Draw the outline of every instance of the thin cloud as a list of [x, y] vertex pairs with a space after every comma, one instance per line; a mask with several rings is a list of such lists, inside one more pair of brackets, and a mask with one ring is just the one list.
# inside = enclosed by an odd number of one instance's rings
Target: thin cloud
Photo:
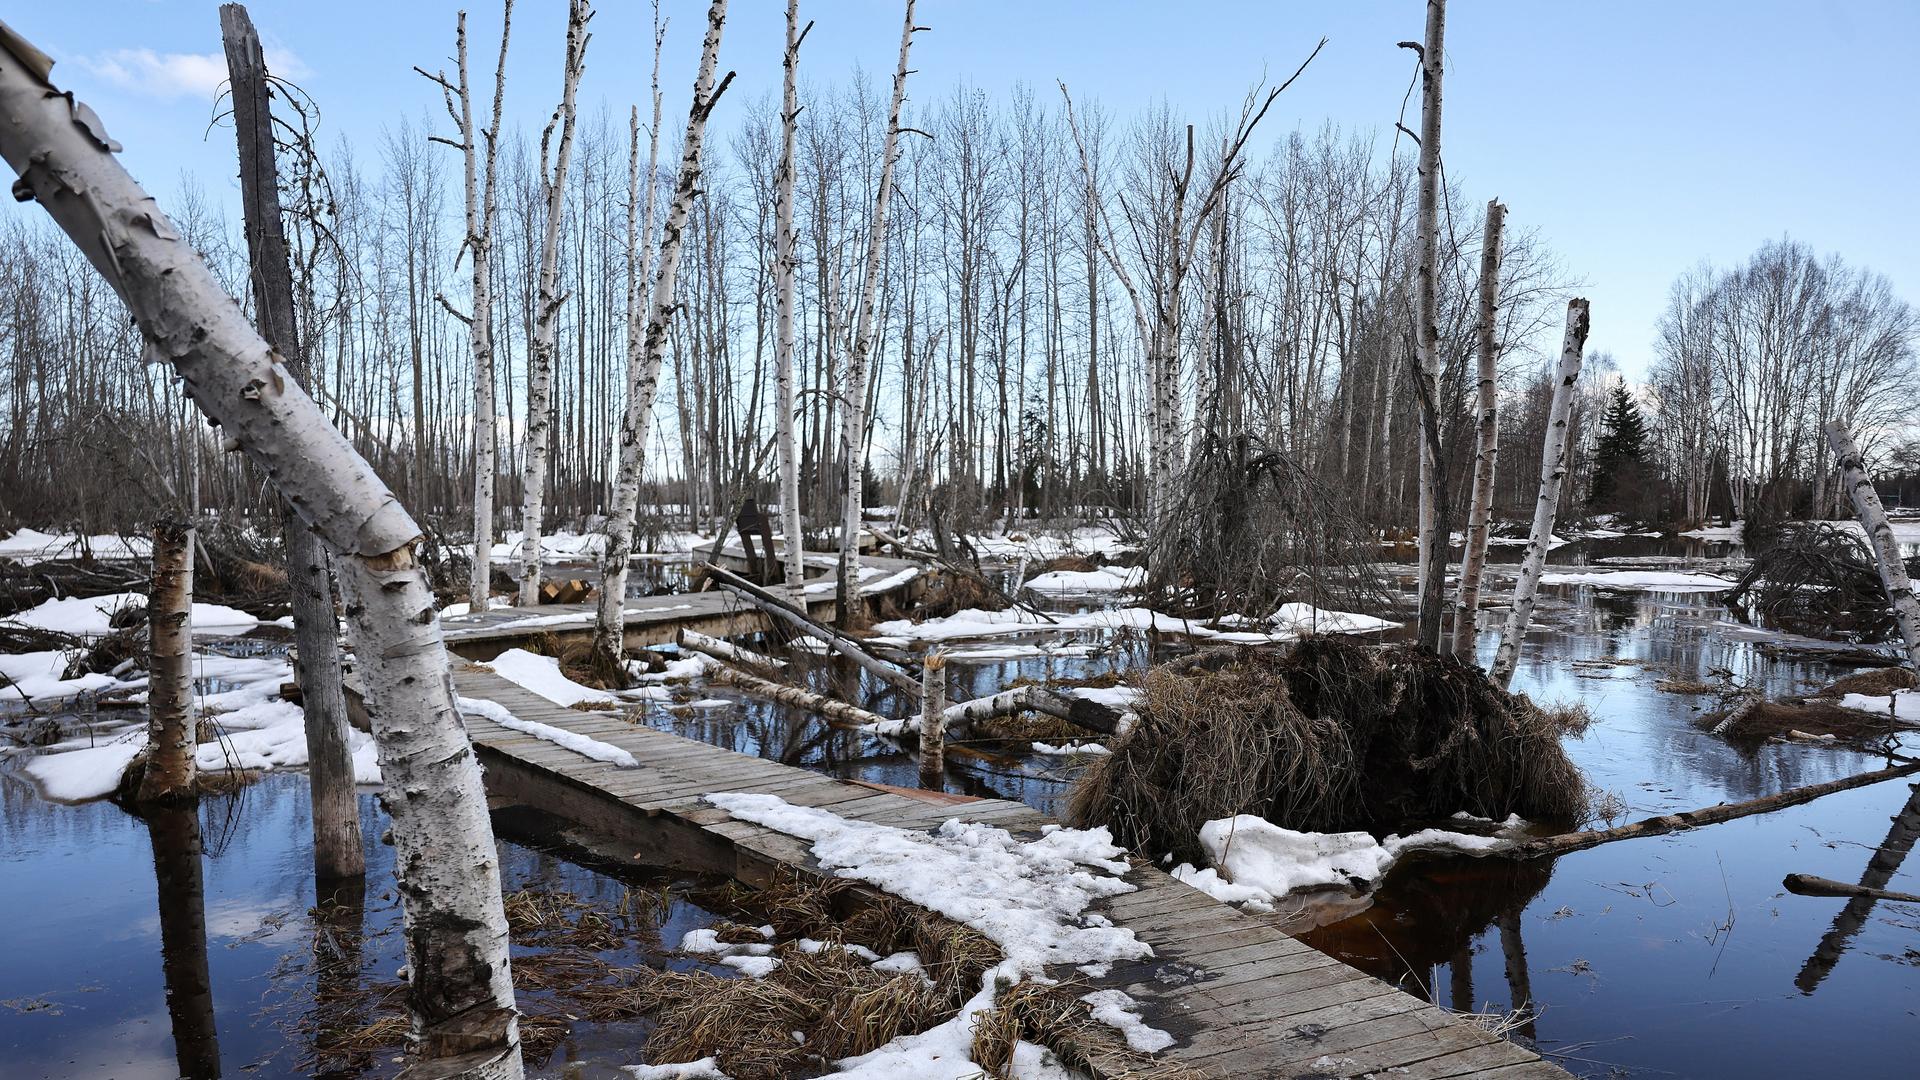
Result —
[[[70, 58], [77, 66], [121, 89], [163, 100], [192, 99], [211, 101], [218, 95], [227, 78], [227, 66], [222, 53], [160, 53], [148, 48], [129, 48]], [[278, 76], [296, 79], [308, 74], [310, 69], [290, 50], [268, 46], [265, 51], [268, 69]]]

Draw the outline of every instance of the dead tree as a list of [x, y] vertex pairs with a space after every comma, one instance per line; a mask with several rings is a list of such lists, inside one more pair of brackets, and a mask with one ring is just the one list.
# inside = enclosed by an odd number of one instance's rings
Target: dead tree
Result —
[[621, 681], [623, 642], [623, 610], [647, 430], [664, 358], [684, 232], [701, 175], [701, 154], [708, 117], [734, 76], [732, 71], [715, 87], [715, 71], [726, 11], [726, 0], [713, 0], [694, 88], [676, 186], [662, 230], [657, 273], [652, 285], [641, 357], [636, 365], [631, 353], [626, 405], [620, 431], [620, 457], [613, 505], [609, 516], [594, 640], [595, 667], [605, 678]]
[[37, 201], [116, 292], [145, 337], [149, 355], [168, 361], [193, 401], [264, 473], [333, 554], [345, 596], [352, 642], [363, 667], [375, 737], [380, 747], [404, 919], [415, 1049], [433, 1075], [515, 1079], [523, 1074], [498, 864], [480, 771], [455, 706], [434, 598], [414, 552], [422, 531], [367, 462], [326, 418], [165, 215], [112, 156], [118, 148], [93, 110], [50, 85], [51, 60], [12, 31], [0, 25], [0, 154], [20, 175], [15, 197]]
[[798, 25], [798, 0], [788, 0], [786, 11], [786, 45], [783, 64], [782, 133], [781, 157], [776, 176], [776, 247], [775, 264], [777, 301], [775, 354], [777, 375], [776, 434], [780, 481], [781, 528], [784, 535], [784, 581], [790, 592], [801, 590], [804, 577], [804, 555], [799, 504], [799, 467], [795, 428], [794, 347], [795, 278], [798, 265], [797, 240], [793, 225], [798, 105], [797, 90], [797, 63], [800, 46], [812, 24], [801, 30]]
[[487, 128], [476, 140], [469, 77], [465, 11], [457, 15], [457, 84], [450, 84], [443, 73], [427, 76], [442, 87], [459, 140], [430, 137], [462, 151], [466, 234], [461, 249], [471, 261], [471, 314], [458, 312], [443, 294], [435, 297], [444, 308], [468, 327], [474, 379], [474, 420], [473, 555], [469, 581], [470, 611], [485, 612], [490, 598], [493, 513], [496, 476], [496, 383], [493, 356], [492, 274], [491, 257], [496, 200], [498, 148], [513, 0], [504, 0], [502, 33], [494, 83], [494, 96]]
[[1589, 301], [1578, 297], [1569, 301], [1562, 350], [1549, 412], [1542, 455], [1541, 479], [1529, 541], [1513, 596], [1512, 605], [1489, 676], [1504, 689], [1510, 683], [1517, 661], [1519, 648], [1531, 619], [1539, 581], [1551, 542], [1571, 438], [1570, 415], [1574, 389], [1582, 364], [1584, 345], [1589, 329]]
[[1488, 203], [1482, 241], [1478, 319], [1476, 329], [1478, 372], [1477, 400], [1478, 442], [1451, 648], [1455, 655], [1471, 663], [1476, 643], [1478, 605], [1488, 543], [1498, 455], [1497, 315], [1503, 228], [1506, 209], [1496, 198]]
[[938, 652], [931, 652], [924, 658], [922, 669], [922, 695], [921, 706], [919, 780], [921, 788], [940, 792], [944, 788], [945, 688], [946, 656]]
[[193, 702], [191, 631], [194, 530], [183, 520], [168, 519], [158, 522], [153, 531], [152, 573], [147, 606], [149, 638], [149, 727], [146, 757], [136, 796], [140, 802], [159, 802], [191, 797], [195, 790], [196, 725]]
[[[365, 867], [345, 696], [342, 680], [333, 589], [325, 552], [311, 530], [293, 513], [286, 514], [284, 534], [295, 637], [295, 666], [308, 744], [315, 873], [321, 879], [360, 876]], [[305, 349], [295, 319], [295, 293], [281, 211], [269, 79], [259, 38], [244, 5], [224, 4], [220, 12], [238, 145], [243, 212], [258, 330], [285, 361], [290, 376], [303, 382], [308, 378]]]
[[[588, 0], [570, 0], [561, 102], [542, 133], [539, 166], [545, 209], [528, 375], [526, 441], [524, 456], [522, 518], [524, 533], [521, 555], [519, 601], [523, 607], [539, 603], [541, 539], [545, 506], [547, 472], [552, 445], [553, 370], [558, 313], [567, 298], [558, 292], [558, 257], [567, 181], [576, 125], [576, 91], [584, 69], [584, 53], [591, 35], [585, 30], [592, 13]], [[548, 155], [556, 125], [560, 131], [559, 145], [549, 168]]]
[[1901, 631], [1910, 664], [1920, 670], [1920, 606], [1902, 560], [1900, 550], [1870, 476], [1866, 472], [1861, 454], [1846, 426], [1838, 420], [1826, 424], [1825, 432], [1830, 448], [1835, 455], [1843, 486], [1850, 494], [1859, 520], [1875, 556], [1882, 583]]
[[900, 116], [903, 105], [912, 35], [919, 28], [914, 25], [914, 0], [906, 0], [899, 55], [892, 87], [887, 129], [883, 140], [881, 170], [869, 232], [861, 299], [852, 344], [847, 358], [842, 389], [842, 450], [846, 468], [837, 591], [839, 624], [845, 629], [856, 625], [862, 611], [857, 587], [865, 460], [867, 373], [876, 322], [874, 313], [887, 231], [887, 219], [901, 129]]
[[1417, 641], [1437, 650], [1442, 646], [1442, 597], [1449, 532], [1447, 525], [1447, 470], [1441, 447], [1438, 380], [1439, 376], [1437, 294], [1439, 227], [1438, 218], [1445, 0], [1428, 0], [1424, 44], [1399, 43], [1418, 52], [1421, 66], [1422, 114], [1418, 162], [1417, 235], [1418, 258], [1415, 281], [1414, 381], [1421, 428], [1419, 466], [1420, 478], [1418, 530], [1420, 565]]

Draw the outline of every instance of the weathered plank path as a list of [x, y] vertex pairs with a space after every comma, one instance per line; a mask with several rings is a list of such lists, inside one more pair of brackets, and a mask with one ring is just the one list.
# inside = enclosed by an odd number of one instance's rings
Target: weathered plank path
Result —
[[[1541, 1058], [1297, 941], [1266, 921], [1242, 913], [1137, 861], [1128, 879], [1138, 891], [1110, 899], [1099, 910], [1153, 946], [1155, 958], [1118, 965], [1095, 986], [1121, 988], [1141, 1002], [1145, 1019], [1179, 1038], [1162, 1059], [1218, 1077], [1294, 1078], [1379, 1076], [1421, 1080], [1461, 1077], [1545, 1080], [1569, 1075]], [[567, 729], [629, 750], [642, 767], [621, 769], [480, 718], [468, 719], [470, 733], [487, 770], [488, 793], [498, 803], [531, 805], [617, 842], [635, 861], [726, 874], [752, 884], [790, 873], [821, 873], [806, 841], [732, 817], [702, 799], [712, 792], [759, 792], [854, 819], [906, 829], [932, 829], [948, 818], [985, 822], [1019, 834], [1036, 835], [1050, 820], [1017, 801], [921, 797], [790, 767], [633, 724], [616, 715], [563, 709], [487, 671], [456, 664], [454, 677], [460, 696], [493, 700], [520, 718]]]
[[[673, 642], [681, 627], [720, 638], [748, 635], [769, 630], [770, 618], [758, 609], [719, 589], [631, 599], [624, 606], [625, 645], [628, 651]], [[501, 608], [443, 618], [443, 634], [449, 651], [470, 660], [482, 661], [549, 634], [561, 640], [590, 637], [596, 612], [593, 603], [573, 603]], [[919, 562], [868, 555], [861, 563], [879, 573], [863, 583], [863, 595], [869, 599], [898, 594], [907, 599], [922, 585], [923, 576], [882, 588], [892, 576], [923, 569]], [[808, 578], [806, 600], [809, 613], [817, 619], [831, 621], [836, 612], [832, 577], [823, 575]], [[805, 560], [811, 572], [833, 569], [833, 555], [812, 553]], [[746, 565], [737, 548], [722, 553], [721, 564], [742, 570]], [[566, 576], [565, 567], [555, 567], [553, 576]]]

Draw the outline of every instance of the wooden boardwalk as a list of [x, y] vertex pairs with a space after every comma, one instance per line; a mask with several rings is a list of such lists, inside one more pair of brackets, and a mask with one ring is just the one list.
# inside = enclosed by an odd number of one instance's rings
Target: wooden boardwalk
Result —
[[[1095, 907], [1154, 947], [1153, 959], [1118, 964], [1094, 986], [1120, 988], [1141, 1002], [1145, 1019], [1179, 1039], [1162, 1057], [1170, 1074], [1273, 1078], [1379, 1077], [1430, 1080], [1452, 1077], [1547, 1080], [1569, 1074], [1524, 1050], [1295, 940], [1270, 923], [1224, 905], [1136, 859], [1128, 880], [1138, 888]], [[950, 818], [984, 822], [1031, 837], [1050, 821], [1021, 802], [925, 797], [820, 775], [633, 724], [616, 715], [563, 709], [489, 672], [456, 666], [455, 682], [461, 696], [495, 701], [519, 718], [567, 729], [629, 750], [642, 767], [620, 769], [483, 719], [467, 722], [495, 803], [531, 805], [616, 842], [624, 857], [651, 864], [722, 873], [753, 885], [788, 873], [821, 873], [806, 841], [738, 819], [704, 801], [709, 792], [759, 792], [854, 819], [908, 829], [931, 829]], [[661, 616], [679, 624], [703, 607]]]
[[[629, 599], [625, 605], [625, 647], [630, 651], [673, 642], [680, 627], [721, 638], [749, 635], [770, 629], [769, 616], [722, 590], [714, 590]], [[470, 660], [483, 661], [548, 634], [565, 644], [570, 638], [590, 638], [595, 615], [593, 602], [505, 608], [442, 618], [443, 636], [450, 652]], [[902, 600], [916, 596], [925, 579], [925, 574], [886, 589], [874, 589], [892, 575], [925, 568], [913, 561], [867, 555], [861, 562], [880, 574], [867, 580], [863, 595], [870, 599], [897, 594]], [[831, 621], [836, 613], [832, 575], [833, 555], [810, 552], [805, 563], [815, 576], [808, 578], [807, 609], [816, 619]], [[736, 548], [723, 553], [722, 564], [745, 568]], [[557, 566], [549, 576], [564, 576], [564, 569]]]

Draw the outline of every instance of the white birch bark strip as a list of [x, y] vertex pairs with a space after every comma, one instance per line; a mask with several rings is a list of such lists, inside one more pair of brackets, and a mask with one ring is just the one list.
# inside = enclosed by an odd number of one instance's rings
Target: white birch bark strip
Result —
[[[540, 168], [545, 200], [545, 218], [536, 291], [533, 338], [529, 357], [528, 404], [522, 514], [523, 540], [521, 556], [519, 599], [521, 606], [537, 605], [541, 573], [540, 554], [548, 468], [552, 439], [552, 380], [558, 312], [565, 298], [557, 293], [559, 247], [567, 182], [575, 130], [577, 88], [584, 68], [584, 53], [590, 35], [585, 30], [591, 11], [587, 0], [570, 0], [564, 65], [562, 102], [542, 136]], [[555, 123], [560, 125], [560, 142], [549, 172], [546, 155]]]
[[1531, 619], [1539, 581], [1549, 548], [1565, 473], [1571, 432], [1569, 420], [1574, 388], [1582, 364], [1584, 344], [1589, 330], [1589, 304], [1584, 298], [1569, 300], [1565, 332], [1543, 447], [1541, 481], [1528, 545], [1515, 588], [1512, 605], [1489, 676], [1503, 688], [1509, 685], [1516, 665], [1519, 648]]
[[157, 522], [153, 530], [152, 566], [147, 609], [149, 640], [149, 722], [147, 754], [136, 797], [143, 803], [189, 798], [195, 791], [196, 726], [193, 696], [191, 637], [194, 530], [181, 521], [168, 519]]
[[657, 273], [653, 282], [640, 355], [629, 350], [629, 382], [620, 433], [620, 458], [603, 559], [594, 641], [595, 665], [604, 675], [615, 676], [622, 671], [623, 611], [644, 449], [665, 352], [685, 226], [698, 188], [705, 128], [711, 112], [733, 75], [715, 87], [715, 71], [726, 11], [726, 0], [715, 0], [710, 7], [701, 60], [696, 77], [678, 177], [662, 230]]
[[1920, 607], [1901, 556], [1899, 543], [1894, 535], [1882, 504], [1864, 465], [1862, 456], [1845, 424], [1836, 420], [1825, 424], [1825, 433], [1830, 447], [1835, 456], [1842, 484], [1851, 497], [1856, 513], [1874, 553], [1881, 578], [1903, 637], [1910, 665], [1920, 670]]
[[118, 148], [91, 109], [49, 86], [45, 56], [0, 24], [0, 155], [21, 175], [14, 194], [37, 200], [126, 303], [154, 355], [166, 357], [196, 404], [267, 473], [282, 495], [335, 552], [354, 646], [363, 666], [383, 771], [402, 895], [416, 1048], [441, 1074], [513, 1079], [522, 1075], [498, 863], [480, 773], [453, 701], [434, 600], [412, 551], [421, 531], [375, 472], [323, 415], [153, 201], [111, 156]]
[[1472, 663], [1476, 643], [1479, 596], [1489, 538], [1498, 451], [1497, 321], [1499, 272], [1503, 251], [1504, 206], [1496, 198], [1488, 203], [1483, 233], [1476, 337], [1478, 369], [1478, 443], [1453, 632], [1452, 651], [1458, 657]]
[[856, 330], [845, 369], [842, 391], [842, 449], [846, 471], [838, 576], [838, 620], [844, 628], [858, 624], [863, 608], [857, 587], [858, 539], [862, 524], [862, 509], [868, 358], [871, 350], [880, 272], [887, 231], [887, 222], [912, 37], [914, 30], [914, 0], [906, 0], [898, 62], [893, 82], [886, 133], [883, 140], [881, 172], [870, 229]]

